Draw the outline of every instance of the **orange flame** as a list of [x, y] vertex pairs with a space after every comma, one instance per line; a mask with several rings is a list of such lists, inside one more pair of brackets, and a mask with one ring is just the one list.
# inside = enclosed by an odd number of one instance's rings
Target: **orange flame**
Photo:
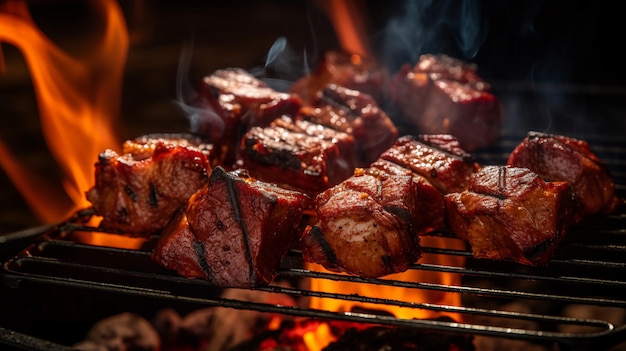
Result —
[[128, 36], [123, 15], [117, 3], [112, 0], [98, 0], [89, 2], [95, 9], [95, 13], [103, 15], [105, 25], [101, 39], [94, 40], [88, 56], [80, 58], [72, 57], [57, 47], [35, 24], [24, 0], [9, 0], [0, 5], [0, 43], [5, 42], [14, 46], [22, 53], [28, 65], [36, 95], [44, 138], [52, 155], [56, 160], [63, 174], [63, 184], [55, 186], [43, 175], [33, 173], [20, 164], [5, 145], [0, 142], [0, 163], [34, 212], [42, 221], [48, 223], [66, 219], [77, 210], [89, 206], [84, 193], [93, 183], [94, 165], [97, 155], [105, 149], [121, 145], [114, 128], [119, 114], [122, 75], [128, 49]]
[[[395, 300], [412, 303], [425, 303], [449, 306], [460, 306], [460, 294], [433, 290], [423, 290], [385, 285], [356, 283], [319, 279], [311, 280], [311, 289], [315, 291], [328, 291], [339, 292], [343, 294], [356, 294], [360, 296]], [[311, 298], [309, 307], [324, 310], [344, 312], [354, 311], [354, 307], [376, 311], [383, 311], [393, 314], [396, 318], [409, 319], [418, 319], [435, 318], [443, 316], [447, 316], [457, 321], [461, 321], [461, 317], [457, 313], [433, 311], [429, 309], [424, 309], [350, 301], [319, 298]], [[434, 272], [418, 270], [410, 270], [408, 271], [387, 276], [383, 279], [434, 284], [439, 284], [447, 286], [460, 286], [460, 276], [450, 273]], [[425, 236], [421, 238], [422, 245], [430, 247], [464, 250], [463, 244], [457, 240], [445, 238]], [[443, 265], [462, 266], [464, 262], [464, 258], [427, 254], [420, 259], [419, 263]], [[308, 264], [307, 268], [317, 271], [325, 271], [319, 265]]]
[[[311, 279], [308, 287], [313, 291], [333, 292], [370, 298], [386, 299], [400, 301], [407, 303], [413, 303], [415, 307], [405, 307], [347, 300], [311, 297], [309, 301], [309, 308], [338, 312], [348, 312], [360, 309], [388, 313], [399, 319], [433, 319], [446, 316], [458, 322], [464, 321], [459, 313], [417, 308], [417, 304], [432, 304], [444, 307], [451, 306], [461, 306], [461, 297], [459, 293], [430, 290], [423, 290], [385, 285], [349, 282], [320, 279]], [[408, 271], [387, 276], [384, 279], [406, 282], [437, 284], [445, 286], [460, 286], [460, 276], [456, 274], [443, 272], [433, 272], [421, 270], [408, 270]], [[303, 337], [309, 351], [319, 351], [338, 338], [321, 324], [317, 329], [307, 331]], [[418, 263], [458, 267], [462, 267], [465, 263], [465, 258], [447, 255], [425, 254]], [[464, 245], [461, 241], [444, 237], [424, 236], [421, 240], [422, 245], [429, 247], [464, 250]], [[316, 264], [306, 263], [305, 268], [315, 271], [326, 272], [324, 268]]]
[[365, 9], [363, 4], [357, 0], [318, 0], [317, 3], [330, 19], [342, 48], [349, 53], [366, 57], [371, 56], [371, 51], [367, 41], [365, 40], [367, 31], [363, 16]]

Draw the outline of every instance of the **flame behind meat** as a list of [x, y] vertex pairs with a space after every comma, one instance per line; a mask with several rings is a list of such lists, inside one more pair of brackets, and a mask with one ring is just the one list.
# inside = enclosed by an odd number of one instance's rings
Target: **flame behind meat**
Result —
[[4, 147], [2, 153], [1, 163], [28, 203], [44, 223], [62, 220], [77, 210], [88, 206], [84, 193], [93, 184], [93, 165], [98, 155], [102, 150], [120, 145], [114, 126], [118, 120], [122, 74], [126, 58], [128, 39], [124, 18], [116, 2], [111, 0], [101, 0], [90, 2], [105, 19], [104, 32], [100, 40], [95, 40], [88, 57], [82, 58], [73, 57], [64, 52], [39, 30], [30, 15], [25, 1], [15, 0], [6, 2], [0, 12], [0, 41], [13, 45], [21, 51], [28, 65], [36, 95], [44, 137], [64, 176], [63, 188], [68, 201], [65, 206], [59, 206], [60, 198], [41, 196], [42, 189], [31, 184], [46, 184], [45, 174], [40, 178], [35, 174], [25, 177], [26, 172]]

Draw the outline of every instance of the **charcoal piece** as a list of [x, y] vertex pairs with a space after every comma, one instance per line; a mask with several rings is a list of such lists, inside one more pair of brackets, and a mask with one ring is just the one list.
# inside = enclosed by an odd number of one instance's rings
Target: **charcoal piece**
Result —
[[398, 328], [377, 326], [364, 329], [347, 329], [344, 334], [339, 337], [337, 341], [332, 342], [322, 350], [325, 351], [341, 351], [345, 350], [356, 351], [382, 350], [397, 351], [447, 351], [451, 350], [464, 351], [474, 351], [473, 336], [469, 335], [461, 335], [449, 334], [413, 328]]

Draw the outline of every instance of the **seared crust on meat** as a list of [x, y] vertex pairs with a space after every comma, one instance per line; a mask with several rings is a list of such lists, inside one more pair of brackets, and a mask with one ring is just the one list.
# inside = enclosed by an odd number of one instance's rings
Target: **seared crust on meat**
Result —
[[200, 98], [197, 104], [198, 110], [192, 120], [192, 128], [195, 133], [206, 137], [214, 143], [224, 162], [224, 166], [230, 167], [238, 160], [240, 138], [251, 126], [266, 126], [273, 120], [283, 115], [296, 116], [302, 104], [300, 97], [294, 94], [280, 92], [275, 90], [243, 69], [239, 68], [226, 68], [218, 70], [203, 78], [200, 87]]
[[412, 67], [408, 64], [403, 65], [392, 78], [390, 90], [393, 102], [400, 110], [400, 115], [407, 124], [417, 129], [418, 133], [433, 134], [450, 134], [456, 136], [465, 150], [472, 151], [493, 143], [500, 137], [503, 114], [503, 110], [498, 98], [490, 92], [490, 87], [477, 73], [477, 66], [445, 55], [422, 55], [419, 61]]
[[471, 179], [467, 190], [457, 193], [452, 193], [445, 196], [448, 219], [451, 228], [455, 234], [469, 243], [474, 257], [498, 260], [510, 260], [527, 265], [538, 266], [547, 264], [554, 253], [558, 244], [565, 236], [570, 225], [573, 212], [573, 199], [570, 186], [567, 182], [545, 182], [535, 173], [528, 169], [506, 166], [486, 166]]
[[443, 194], [424, 177], [406, 168], [392, 162], [381, 159], [379, 159], [366, 169], [366, 172], [375, 175], [385, 174], [411, 176], [415, 185], [415, 196], [414, 206], [412, 210], [412, 222], [414, 230], [420, 235], [428, 233], [436, 230], [440, 230], [446, 228], [445, 217], [445, 207]]
[[298, 238], [297, 228], [309, 199], [307, 195], [294, 191], [287, 190], [250, 178], [243, 172], [227, 172], [221, 167], [216, 167], [213, 172], [208, 185], [197, 191], [190, 199], [183, 213], [165, 229], [152, 253], [152, 259], [166, 268], [174, 270], [185, 277], [205, 279], [218, 287], [229, 287], [250, 288], [268, 284], [275, 278], [281, 261], [290, 247]]
[[361, 169], [356, 169], [354, 176], [318, 195], [314, 200], [317, 213], [317, 223], [307, 228], [301, 240], [304, 260], [320, 264], [329, 270], [343, 272], [363, 277], [378, 277], [404, 271], [420, 257], [419, 238], [412, 231], [411, 223], [415, 185], [410, 176], [393, 175], [383, 174], [376, 176], [367, 173]]
[[356, 144], [357, 160], [357, 166], [365, 167], [378, 158], [380, 154], [394, 143], [399, 133], [394, 123], [384, 110], [380, 108], [376, 101], [369, 95], [363, 92], [351, 89], [335, 84], [329, 84], [317, 94], [312, 106], [303, 107], [299, 113], [303, 118], [349, 134], [354, 138]]
[[154, 135], [143, 137], [128, 141], [124, 144], [125, 153], [121, 155], [112, 150], [106, 150], [100, 154], [95, 167], [95, 185], [86, 192], [86, 198], [90, 201], [96, 214], [102, 217], [99, 227], [131, 236], [149, 236], [160, 232], [180, 207], [184, 206], [190, 196], [205, 184], [212, 169], [209, 160], [211, 148], [194, 137]]
[[512, 166], [529, 168], [547, 181], [568, 181], [574, 191], [577, 207], [574, 221], [578, 222], [586, 217], [598, 214], [607, 214], [613, 212], [620, 201], [615, 193], [615, 186], [614, 181], [608, 169], [593, 152], [586, 141], [564, 136], [534, 132], [529, 132], [527, 136], [513, 151], [509, 157], [507, 164]]
[[464, 151], [456, 138], [450, 135], [429, 135], [423, 134], [415, 136], [403, 136], [398, 139], [395, 144], [383, 153], [380, 158], [395, 163], [412, 171], [425, 178], [444, 194], [461, 191], [465, 189], [471, 176], [481, 168], [474, 160], [471, 155]]
[[243, 136], [241, 144], [241, 150], [243, 165], [253, 177], [312, 195], [312, 196], [342, 181], [352, 175], [356, 163], [354, 140], [350, 135], [309, 121], [297, 120], [284, 116], [265, 127], [253, 127]]

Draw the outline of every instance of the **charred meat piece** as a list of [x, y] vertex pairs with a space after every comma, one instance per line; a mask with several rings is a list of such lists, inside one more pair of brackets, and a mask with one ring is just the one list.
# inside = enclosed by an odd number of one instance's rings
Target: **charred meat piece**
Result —
[[357, 160], [360, 167], [366, 167], [378, 158], [380, 154], [394, 143], [398, 136], [398, 130], [387, 114], [383, 111], [372, 97], [365, 93], [343, 87], [339, 85], [331, 84], [320, 91], [315, 100], [313, 107], [305, 107], [300, 111], [303, 118], [344, 132], [354, 137], [358, 154]]
[[553, 255], [558, 245], [567, 234], [573, 213], [573, 196], [568, 182], [546, 182], [530, 169], [506, 166], [486, 166], [472, 178], [466, 191], [446, 195], [445, 199], [449, 225], [455, 234], [469, 243], [474, 257], [495, 260], [511, 260], [525, 265], [540, 266], [547, 264]]
[[435, 230], [446, 228], [445, 219], [445, 207], [443, 194], [424, 177], [404, 167], [389, 161], [379, 159], [373, 163], [365, 170], [369, 173], [375, 175], [383, 173], [394, 175], [398, 175], [411, 176], [415, 185], [415, 196], [412, 221], [414, 229], [418, 235], [426, 234]]
[[574, 191], [577, 207], [575, 218], [575, 222], [579, 222], [583, 218], [597, 214], [607, 214], [613, 212], [620, 201], [615, 194], [615, 186], [614, 181], [608, 169], [593, 152], [586, 141], [564, 136], [533, 132], [529, 132], [527, 136], [512, 152], [506, 164], [513, 166], [529, 168], [541, 176], [546, 181], [565, 181], [569, 182]]
[[109, 149], [101, 153], [95, 167], [95, 185], [86, 192], [86, 199], [91, 202], [96, 214], [102, 217], [100, 227], [109, 230], [139, 237], [156, 234], [163, 229], [175, 212], [184, 205], [192, 194], [206, 184], [212, 169], [209, 161], [211, 148], [194, 137], [174, 137], [155, 135], [143, 137], [128, 141], [124, 145], [125, 154], [121, 154]]
[[390, 75], [387, 68], [374, 59], [355, 54], [338, 51], [330, 51], [325, 53], [324, 58], [315, 70], [310, 74], [300, 79], [293, 84], [291, 91], [302, 97], [305, 105], [310, 105], [317, 97], [317, 93], [325, 88], [328, 84], [333, 84], [346, 87], [346, 88], [359, 91], [369, 95], [379, 104], [383, 104], [386, 98], [386, 93]]
[[332, 174], [338, 174], [338, 176], [332, 175], [328, 179], [339, 179], [343, 180], [352, 175], [353, 171], [356, 166], [356, 148], [353, 136], [326, 126], [306, 120], [290, 118], [291, 117], [283, 116], [271, 122], [270, 126], [275, 127], [281, 127], [296, 133], [304, 134], [316, 137], [326, 142], [333, 144], [337, 146], [337, 152], [342, 158], [336, 162], [339, 170], [327, 170]]
[[241, 153], [244, 166], [252, 176], [261, 180], [278, 184], [284, 187], [305, 192], [312, 195], [324, 190], [331, 186], [335, 185], [352, 175], [355, 167], [355, 160], [354, 141], [350, 135], [311, 122], [295, 120], [285, 117], [277, 120], [267, 127], [252, 127], [242, 138]]
[[416, 128], [418, 133], [433, 134], [450, 134], [457, 137], [462, 147], [470, 152], [493, 143], [500, 137], [503, 113], [499, 99], [490, 92], [490, 86], [477, 75], [477, 66], [445, 55], [423, 55], [414, 67], [406, 64], [392, 77], [391, 92], [393, 104], [399, 109], [399, 114], [407, 125]]
[[397, 139], [396, 143], [382, 154], [380, 158], [395, 163], [412, 171], [425, 178], [443, 194], [461, 191], [465, 189], [472, 175], [477, 172], [480, 168], [471, 155], [463, 150], [457, 138], [450, 135], [428, 135], [424, 134], [415, 136], [403, 136]]
[[302, 253], [305, 261], [319, 264], [331, 271], [342, 272], [367, 278], [383, 276], [404, 271], [422, 255], [419, 245], [419, 237], [413, 233], [411, 223], [411, 211], [414, 206], [414, 184], [410, 176], [387, 175], [375, 176], [367, 173], [362, 169], [357, 169], [352, 177], [318, 195], [314, 200], [317, 216], [317, 223], [307, 227], [301, 240]]
[[208, 137], [216, 147], [218, 151], [222, 152], [225, 164], [230, 164], [236, 162], [241, 136], [252, 126], [266, 126], [273, 120], [283, 115], [296, 115], [302, 104], [300, 98], [294, 94], [280, 92], [273, 89], [263, 82], [241, 68], [228, 68], [218, 70], [203, 78], [200, 89], [200, 97], [197, 103], [199, 110], [192, 122], [192, 131], [199, 135]]
[[153, 260], [168, 269], [174, 270], [184, 277], [204, 279], [218, 287], [251, 288], [269, 284], [277, 274], [280, 263], [290, 247], [297, 239], [296, 229], [301, 219], [303, 210], [309, 201], [309, 197], [301, 193], [280, 188], [273, 185], [252, 179], [244, 171], [227, 172], [221, 167], [216, 167], [213, 171], [208, 184], [193, 195], [184, 210], [180, 212], [159, 238], [151, 256]]

